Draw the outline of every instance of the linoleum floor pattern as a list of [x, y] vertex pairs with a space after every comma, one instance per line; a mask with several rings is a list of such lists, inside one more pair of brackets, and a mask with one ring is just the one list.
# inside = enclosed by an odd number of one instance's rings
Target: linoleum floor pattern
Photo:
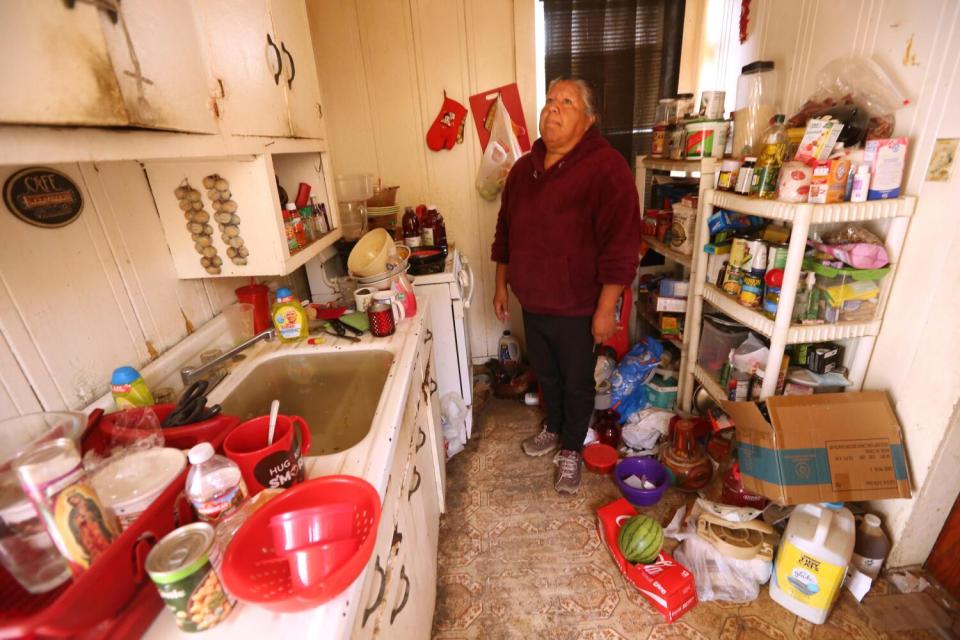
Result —
[[[765, 585], [758, 600], [746, 604], [703, 602], [669, 625], [630, 582], [623, 578], [596, 533], [595, 509], [621, 496], [611, 478], [584, 471], [581, 491], [574, 497], [560, 497], [552, 487], [554, 468], [551, 455], [531, 459], [521, 452], [520, 441], [537, 430], [540, 418], [537, 410], [511, 401], [491, 399], [483, 409], [466, 450], [449, 461], [447, 469], [447, 509], [440, 526], [437, 603], [432, 633], [436, 639], [641, 640], [674, 638], [697, 639], [860, 639], [943, 638], [931, 630], [885, 633], [873, 629], [855, 599], [845, 590], [825, 625], [818, 626], [798, 618], [771, 600]], [[647, 511], [665, 525], [686, 496], [670, 489], [660, 503]], [[875, 585], [868, 598], [897, 591], [885, 578]]]

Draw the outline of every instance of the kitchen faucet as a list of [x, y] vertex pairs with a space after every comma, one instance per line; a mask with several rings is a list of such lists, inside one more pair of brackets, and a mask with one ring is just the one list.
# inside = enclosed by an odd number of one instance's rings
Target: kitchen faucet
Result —
[[[275, 329], [271, 327], [254, 336], [224, 353], [215, 359], [196, 367], [188, 367], [181, 369], [181, 378], [184, 386], [188, 387], [196, 381], [206, 376], [210, 371], [214, 370], [243, 351], [262, 341], [270, 342], [276, 335]], [[212, 389], [226, 374], [221, 374], [216, 379], [211, 381], [210, 388]]]

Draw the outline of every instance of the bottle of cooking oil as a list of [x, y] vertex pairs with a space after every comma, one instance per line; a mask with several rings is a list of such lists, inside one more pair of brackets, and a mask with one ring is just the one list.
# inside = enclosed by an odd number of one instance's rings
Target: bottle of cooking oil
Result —
[[786, 132], [785, 119], [784, 114], [776, 114], [773, 123], [766, 131], [763, 138], [762, 150], [754, 169], [750, 192], [750, 196], [773, 200], [776, 196], [779, 174], [780, 170], [783, 164], [788, 140]]

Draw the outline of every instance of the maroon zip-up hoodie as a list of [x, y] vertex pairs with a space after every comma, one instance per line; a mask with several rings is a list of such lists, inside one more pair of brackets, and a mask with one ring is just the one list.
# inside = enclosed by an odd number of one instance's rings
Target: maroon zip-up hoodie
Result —
[[547, 170], [544, 169], [545, 146], [541, 138], [535, 142], [530, 153], [520, 158], [509, 173], [502, 195], [495, 236], [491, 251], [492, 261], [508, 264], [508, 282], [524, 310], [532, 313], [565, 316], [591, 316], [594, 312], [602, 284], [631, 285], [637, 268], [640, 243], [640, 208], [633, 176], [626, 161], [602, 136], [596, 127], [592, 127], [574, 148]]

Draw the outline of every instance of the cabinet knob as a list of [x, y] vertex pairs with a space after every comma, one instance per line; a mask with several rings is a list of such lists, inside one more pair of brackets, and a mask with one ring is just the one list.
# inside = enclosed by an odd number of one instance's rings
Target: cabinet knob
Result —
[[281, 48], [283, 52], [287, 57], [289, 61], [290, 70], [290, 74], [287, 79], [288, 89], [292, 89], [292, 84], [296, 74], [295, 64], [292, 55], [289, 50], [285, 47], [285, 43], [281, 41]]
[[412, 497], [419, 489], [421, 485], [422, 477], [418, 469], [415, 466], [413, 470], [416, 481], [414, 485], [408, 493], [408, 502]]
[[422, 428], [418, 428], [420, 438], [418, 443], [415, 448], [415, 452], [418, 452], [422, 448], [426, 441], [426, 435]]
[[282, 71], [282, 59], [280, 51], [273, 40], [270, 33], [266, 33], [267, 47], [272, 49], [275, 55], [275, 65], [276, 69], [274, 73], [274, 78], [275, 84], [279, 85], [279, 81]]
[[377, 609], [384, 599], [386, 583], [386, 576], [385, 571], [381, 565], [379, 554], [377, 556], [374, 570], [380, 575], [380, 584], [377, 597], [372, 605], [364, 610], [362, 620], [361, 626], [365, 626], [370, 615]]
[[322, 106], [320, 103], [316, 103], [316, 106], [318, 115], [318, 119], [322, 119], [323, 117], [323, 113]]

